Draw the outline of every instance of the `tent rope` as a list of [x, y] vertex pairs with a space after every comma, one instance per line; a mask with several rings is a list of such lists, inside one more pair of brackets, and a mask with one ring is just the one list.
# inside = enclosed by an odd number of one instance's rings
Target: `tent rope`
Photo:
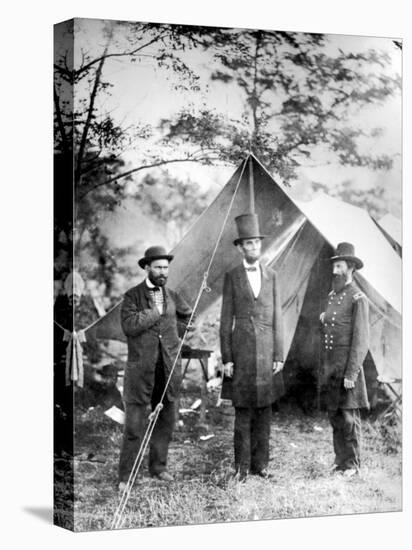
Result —
[[123, 491], [112, 521], [111, 529], [117, 529], [121, 527], [123, 522], [123, 514], [130, 496], [132, 488], [143, 460], [144, 454], [147, 448], [157, 420], [163, 405], [163, 401], [165, 396], [183, 346], [185, 341], [203, 292], [212, 292], [207, 282], [210, 270], [212, 265], [231, 211], [233, 206], [236, 195], [239, 188], [248, 159], [246, 157], [224, 219], [218, 236], [209, 262], [205, 272], [204, 271], [202, 282], [183, 336], [181, 340], [172, 366], [159, 402], [152, 413], [149, 416], [149, 422], [130, 474]]
[[[88, 331], [101, 320], [101, 317], [99, 317], [96, 319], [87, 326], [85, 328], [81, 329], [81, 331], [86, 332]], [[120, 304], [122, 302], [118, 302], [104, 313], [104, 316], [106, 316]], [[59, 328], [64, 331], [71, 332], [69, 329], [66, 329], [56, 321], [54, 319], [54, 324]]]
[[[65, 376], [66, 382], [66, 386], [70, 385], [71, 381], [75, 382], [79, 387], [83, 387], [84, 382], [83, 353], [81, 344], [87, 341], [86, 332], [94, 326], [100, 321], [101, 317], [100, 316], [83, 329], [77, 330], [70, 330], [65, 328], [55, 320], [52, 320], [56, 326], [64, 332], [64, 341], [68, 342], [66, 350], [66, 371]], [[119, 305], [117, 303], [104, 314], [107, 315]]]
[[71, 331], [65, 328], [56, 321], [54, 320], [55, 325], [61, 330], [63, 331], [63, 341], [68, 343], [66, 349], [65, 372], [65, 383], [67, 387], [74, 381], [79, 387], [83, 387], [84, 383], [84, 375], [83, 358], [82, 343], [86, 343], [86, 338], [84, 330], [75, 330]]

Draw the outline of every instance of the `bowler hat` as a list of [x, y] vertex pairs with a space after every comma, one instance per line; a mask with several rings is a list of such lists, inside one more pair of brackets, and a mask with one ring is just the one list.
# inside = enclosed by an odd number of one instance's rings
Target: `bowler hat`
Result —
[[167, 253], [165, 248], [161, 246], [153, 246], [145, 250], [144, 257], [139, 260], [138, 259], [138, 263], [141, 268], [144, 268], [146, 265], [155, 260], [164, 259], [168, 260], [170, 262], [173, 260], [174, 256]]
[[329, 260], [333, 262], [341, 260], [354, 262], [356, 269], [361, 269], [364, 264], [359, 258], [355, 256], [355, 251], [354, 247], [351, 243], [343, 242], [338, 244], [334, 254]]
[[262, 239], [266, 236], [260, 234], [258, 215], [256, 214], [251, 213], [247, 214], [240, 215], [235, 218], [235, 222], [237, 226], [238, 234], [238, 238], [233, 241], [235, 245], [239, 244], [244, 239], [258, 238]]

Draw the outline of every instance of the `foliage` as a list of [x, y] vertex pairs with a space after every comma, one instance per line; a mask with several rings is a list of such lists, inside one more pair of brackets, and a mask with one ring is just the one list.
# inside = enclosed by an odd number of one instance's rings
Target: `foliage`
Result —
[[[90, 20], [76, 19], [62, 27], [55, 55], [54, 117], [56, 170], [60, 205], [56, 210], [56, 269], [62, 271], [63, 258], [70, 257], [71, 250], [87, 252], [96, 266], [93, 275], [110, 290], [113, 274], [122, 268], [116, 257], [123, 251], [111, 249], [101, 229], [102, 215], [117, 208], [129, 193], [133, 182], [133, 192], [144, 209], [163, 223], [173, 217], [175, 239], [205, 204], [206, 194], [199, 193], [192, 182], [171, 181], [170, 176], [157, 177], [153, 171], [178, 163], [237, 164], [250, 148], [270, 171], [276, 170], [287, 183], [292, 181], [299, 166], [313, 160], [319, 148], [327, 150], [342, 164], [383, 169], [391, 167], [392, 158], [362, 153], [362, 142], [378, 134], [377, 128], [368, 132], [349, 124], [350, 116], [367, 106], [382, 103], [399, 90], [399, 79], [387, 75], [389, 59], [383, 54], [372, 50], [360, 53], [330, 52], [328, 40], [324, 35], [267, 31], [224, 29], [178, 25], [105, 21], [92, 23], [98, 26], [97, 40], [89, 39]], [[168, 76], [171, 89], [190, 93], [196, 99], [168, 119], [161, 120], [158, 129], [139, 121], [129, 126], [106, 107], [115, 94], [113, 73], [109, 69], [114, 61], [124, 64], [148, 63]], [[200, 65], [187, 53], [194, 49], [210, 61], [206, 69], [210, 81], [243, 98], [243, 113], [229, 115], [205, 103], [199, 108]], [[63, 212], [72, 201], [74, 192], [76, 199], [75, 215], [65, 216]], [[160, 203], [154, 192], [177, 207]], [[151, 178], [137, 178], [144, 170], [151, 174]], [[132, 152], [134, 161], [126, 161], [126, 153]], [[191, 209], [184, 208], [183, 200], [190, 201]]]
[[313, 191], [322, 191], [338, 198], [341, 200], [362, 208], [368, 211], [370, 215], [376, 219], [380, 219], [387, 211], [387, 199], [385, 193], [385, 187], [377, 186], [366, 189], [361, 189], [351, 180], [344, 180], [332, 188], [322, 183], [316, 182], [312, 182]]
[[[95, 274], [99, 280], [103, 280], [110, 285], [110, 276], [118, 267], [112, 250], [108, 248], [107, 240], [101, 233], [101, 218], [105, 211], [113, 211], [126, 196], [126, 183], [139, 171], [172, 163], [202, 161], [202, 155], [190, 154], [175, 155], [173, 148], [164, 144], [162, 155], [151, 153], [139, 146], [152, 136], [154, 130], [147, 125], [139, 124], [127, 127], [117, 122], [114, 116], [104, 108], [105, 99], [111, 95], [113, 86], [105, 70], [108, 60], [119, 59], [134, 63], [144, 58], [163, 70], [173, 72], [177, 88], [196, 91], [198, 77], [179, 55], [187, 48], [202, 44], [203, 29], [177, 25], [165, 25], [141, 23], [103, 22], [100, 31], [104, 45], [90, 45], [88, 51], [83, 45], [87, 40], [88, 22], [84, 30], [82, 20], [74, 20], [66, 24], [57, 38], [54, 96], [55, 159], [58, 172], [67, 174], [64, 180], [56, 180], [61, 186], [62, 193], [71, 193], [73, 179], [76, 208], [73, 216], [66, 220], [60, 211], [56, 211], [56, 233], [64, 232], [68, 250], [74, 245], [76, 253], [88, 249], [100, 265], [103, 257], [108, 256]], [[122, 157], [126, 149], [136, 149], [136, 166], [127, 167]], [[73, 196], [68, 196], [61, 204], [66, 208], [72, 202]], [[57, 242], [56, 257], [61, 256], [61, 248]], [[78, 44], [82, 45], [80, 53], [76, 49]]]
[[380, 433], [383, 443], [384, 441], [383, 447], [385, 452], [389, 454], [396, 453], [401, 453], [402, 449], [402, 424], [399, 418], [395, 416], [389, 421], [381, 424], [380, 429]]
[[210, 192], [202, 191], [197, 183], [189, 179], [183, 180], [171, 176], [167, 170], [162, 170], [158, 176], [152, 173], [145, 176], [142, 181], [142, 184], [139, 190], [134, 196], [141, 204], [142, 211], [153, 217], [167, 229], [168, 235], [172, 240], [174, 245], [179, 242], [190, 225], [201, 213], [208, 204], [210, 199]]
[[311, 158], [319, 147], [328, 150], [340, 164], [351, 166], [365, 166], [375, 169], [391, 168], [392, 160], [389, 156], [362, 153], [362, 142], [369, 137], [376, 137], [378, 130], [374, 129], [368, 132], [349, 123], [350, 117], [369, 105], [382, 103], [400, 89], [400, 78], [388, 76], [386, 71], [390, 60], [386, 54], [371, 50], [361, 53], [344, 53], [341, 49], [334, 55], [327, 53], [328, 39], [324, 35], [248, 30], [223, 30], [216, 38], [214, 48], [215, 58], [220, 64], [211, 72], [211, 79], [219, 82], [224, 86], [236, 84], [244, 95], [244, 112], [241, 120], [233, 120], [213, 109], [201, 109], [197, 111], [191, 106], [181, 111], [173, 119], [162, 121], [163, 128], [168, 130], [168, 137], [180, 144], [186, 139], [206, 149], [217, 149], [221, 158], [229, 162], [238, 161], [250, 147], [268, 169], [277, 171], [287, 183], [296, 177], [296, 169]]

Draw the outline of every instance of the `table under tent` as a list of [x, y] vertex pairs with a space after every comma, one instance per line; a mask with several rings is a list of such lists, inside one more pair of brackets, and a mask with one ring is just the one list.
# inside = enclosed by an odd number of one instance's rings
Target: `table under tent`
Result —
[[[376, 400], [376, 388], [379, 380], [395, 389], [400, 394], [401, 372], [401, 260], [366, 211], [322, 194], [307, 203], [293, 200], [287, 187], [277, 178], [273, 178], [254, 156], [250, 155], [236, 170], [226, 185], [171, 252], [175, 256], [170, 271], [168, 285], [180, 293], [193, 305], [206, 279], [208, 289], [202, 293], [196, 309], [196, 318], [201, 319], [213, 310], [217, 311], [221, 298], [224, 273], [239, 263], [239, 253], [233, 242], [236, 237], [235, 217], [248, 211], [250, 207], [250, 183], [252, 179], [254, 190], [254, 211], [258, 214], [262, 233], [267, 236], [263, 241], [261, 261], [277, 271], [282, 292], [282, 305], [284, 320], [286, 362], [284, 374], [288, 394], [300, 398], [306, 390], [313, 393], [318, 403], [321, 397], [319, 389], [321, 357], [319, 316], [323, 309], [331, 284], [330, 258], [337, 243], [344, 241], [353, 243], [357, 254], [366, 266], [355, 274], [356, 282], [370, 301], [370, 349], [365, 362], [368, 390], [373, 405]], [[97, 338], [125, 340], [120, 325], [120, 303], [113, 308], [90, 329]], [[214, 261], [209, 266], [213, 251]]]

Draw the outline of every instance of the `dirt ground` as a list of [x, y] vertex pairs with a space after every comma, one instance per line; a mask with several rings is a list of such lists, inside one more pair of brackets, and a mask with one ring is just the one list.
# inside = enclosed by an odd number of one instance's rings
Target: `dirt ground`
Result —
[[[233, 408], [227, 403], [217, 407], [214, 395], [209, 401], [205, 424], [200, 424], [198, 412], [179, 414], [179, 421], [169, 453], [169, 470], [174, 476], [174, 481], [169, 484], [149, 478], [145, 460], [123, 515], [122, 528], [196, 524], [267, 519], [307, 517], [344, 514], [400, 511], [402, 506], [401, 460], [399, 427], [383, 429], [380, 424], [367, 418], [363, 422], [363, 465], [360, 475], [348, 479], [330, 472], [333, 456], [330, 427], [324, 411], [308, 416], [286, 404], [273, 414], [270, 445], [271, 451], [269, 469], [273, 476], [270, 481], [250, 476], [244, 484], [233, 479]], [[77, 414], [74, 468], [75, 497], [74, 502], [74, 530], [79, 531], [110, 529], [119, 498], [116, 488], [116, 479], [122, 427], [103, 415], [104, 411], [100, 406]], [[197, 395], [186, 392], [181, 399], [180, 408], [187, 408], [196, 399]], [[61, 506], [55, 511], [59, 524], [71, 523]], [[204, 441], [199, 438], [206, 435], [214, 436]], [[63, 500], [56, 498], [57, 509]]]

